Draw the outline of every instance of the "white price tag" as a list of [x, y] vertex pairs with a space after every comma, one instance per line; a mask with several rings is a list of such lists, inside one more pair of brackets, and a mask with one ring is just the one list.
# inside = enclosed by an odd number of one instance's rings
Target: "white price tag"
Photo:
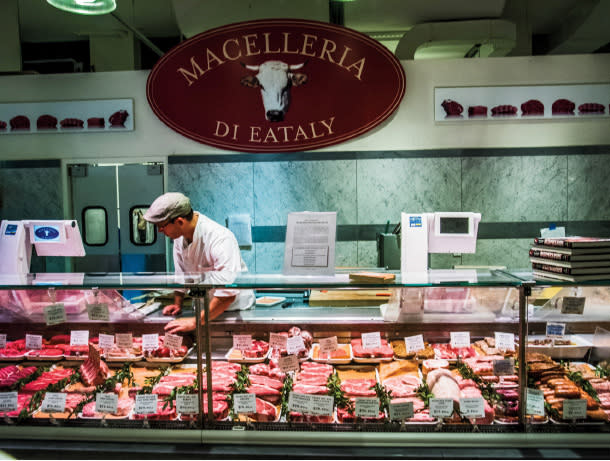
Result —
[[301, 351], [306, 349], [305, 344], [304, 346], [303, 338], [299, 335], [287, 338], [287, 353], [290, 354], [296, 354]]
[[470, 347], [470, 332], [451, 332], [451, 346], [454, 348], [465, 348]]
[[480, 397], [474, 398], [460, 398], [459, 401], [460, 407], [460, 411], [461, 415], [467, 418], [481, 418], [485, 416], [484, 408], [484, 399]]
[[142, 349], [147, 351], [152, 350], [156, 350], [159, 346], [159, 335], [157, 334], [145, 334], [143, 335], [142, 336]]
[[182, 336], [178, 335], [170, 334], [166, 334], [164, 337], [164, 346], [170, 349], [174, 349], [174, 350], [178, 349], [182, 346], [183, 338]]
[[412, 418], [414, 414], [412, 400], [407, 402], [400, 402], [396, 403], [390, 402], [389, 407], [391, 420], [406, 420]]
[[334, 410], [334, 398], [330, 396], [305, 394], [290, 392], [288, 406], [289, 411], [293, 411], [304, 414], [323, 415], [332, 415]]
[[99, 347], [103, 350], [108, 350], [113, 348], [114, 344], [114, 335], [110, 335], [101, 333], [99, 335]]
[[0, 349], [4, 349], [6, 347], [6, 343], [7, 335], [5, 334], [0, 334]]
[[381, 347], [381, 341], [380, 332], [373, 332], [369, 333], [361, 333], [362, 347], [365, 349], [373, 349]]
[[252, 349], [252, 335], [233, 335], [233, 348], [239, 350], [244, 351]]
[[566, 324], [562, 323], [553, 323], [549, 322], [546, 326], [546, 336], [550, 338], [563, 338], [565, 334]]
[[379, 416], [379, 398], [355, 398], [355, 416], [360, 417], [366, 418], [367, 417], [371, 418], [375, 418]]
[[256, 398], [255, 394], [246, 393], [244, 394], [233, 394], [234, 404], [234, 412], [240, 414], [247, 414], [256, 412]]
[[311, 395], [309, 394], [304, 394], [300, 393], [290, 392], [289, 397], [288, 406], [288, 410], [304, 414], [309, 414], [310, 409]]
[[116, 335], [115, 333], [115, 338], [117, 347], [123, 349], [129, 349], [133, 347], [133, 338], [132, 333], [117, 333]]
[[136, 394], [134, 412], [136, 414], [144, 415], [157, 413], [158, 395], [156, 394]]
[[118, 406], [118, 395], [113, 393], [96, 393], [96, 400], [95, 411], [101, 413], [116, 413]]
[[277, 350], [282, 350], [286, 349], [287, 341], [287, 336], [276, 333], [270, 333], [269, 342], [270, 347], [273, 348]]
[[583, 399], [567, 399], [563, 401], [563, 419], [565, 420], [586, 419], [587, 400]]
[[57, 393], [47, 392], [42, 403], [41, 408], [41, 412], [52, 413], [62, 413], [65, 411], [66, 399], [67, 394], [63, 393]]
[[338, 337], [334, 336], [333, 337], [325, 338], [321, 338], [319, 342], [319, 352], [322, 353], [330, 353], [338, 349], [338, 343], [337, 338]]
[[499, 376], [515, 375], [514, 363], [514, 359], [504, 359], [500, 360], [493, 360], [493, 369], [494, 375]]
[[425, 349], [425, 343], [424, 345], [423, 335], [420, 334], [415, 336], [405, 337], [405, 341], [406, 349], [407, 353], [417, 352], [421, 350]]
[[531, 415], [536, 415], [545, 416], [544, 395], [543, 391], [535, 389], [530, 388], [526, 388], [526, 414]]
[[495, 348], [506, 351], [515, 351], [515, 347], [514, 334], [512, 333], [495, 332]]
[[42, 348], [42, 336], [40, 335], [36, 335], [26, 334], [25, 340], [26, 346], [25, 344], [26, 349], [30, 349], [39, 350]]
[[96, 321], [94, 320], [101, 321], [109, 321], [109, 309], [107, 303], [93, 303], [91, 304], [87, 304], [87, 308], [88, 316], [89, 320]]
[[430, 398], [429, 403], [429, 412], [430, 416], [437, 418], [441, 418], [452, 417], [454, 410], [454, 403], [453, 399], [437, 398]]
[[563, 297], [562, 300], [561, 314], [573, 314], [582, 315], [584, 311], [586, 298], [584, 297]]
[[[176, 394], [176, 409], [178, 413], [183, 414], [199, 414], [199, 399], [197, 394]], [[204, 396], [207, 398], [207, 395]]]
[[70, 336], [70, 346], [86, 346], [89, 341], [89, 330], [72, 330]]
[[287, 356], [281, 356], [278, 360], [278, 364], [281, 371], [285, 373], [292, 371], [300, 371], [300, 364], [299, 360], [297, 356], [292, 354]]
[[44, 316], [46, 325], [54, 325], [67, 322], [65, 308], [63, 303], [56, 303], [44, 307]]
[[18, 401], [17, 392], [0, 392], [0, 411], [5, 412], [16, 411], [18, 408]]
[[334, 411], [334, 399], [332, 396], [318, 395], [311, 395], [312, 403], [311, 409], [311, 413], [315, 415], [332, 415]]

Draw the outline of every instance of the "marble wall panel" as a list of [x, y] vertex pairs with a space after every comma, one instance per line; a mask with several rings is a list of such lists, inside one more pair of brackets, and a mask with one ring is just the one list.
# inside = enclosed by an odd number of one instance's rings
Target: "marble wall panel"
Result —
[[377, 245], [376, 241], [358, 241], [358, 267], [364, 267], [373, 268], [377, 267], [377, 261], [378, 257], [377, 250]]
[[568, 167], [568, 188], [567, 192], [568, 208], [568, 220], [610, 220], [610, 154], [607, 155], [575, 155], [567, 157]]
[[61, 171], [59, 167], [45, 167], [43, 168], [0, 168], [0, 219], [18, 220], [25, 219], [63, 219], [61, 184]]
[[462, 183], [463, 211], [481, 212], [483, 222], [544, 221], [566, 220], [567, 216], [567, 158], [563, 156], [517, 156], [515, 157], [467, 157], [462, 159]]
[[[284, 242], [260, 242], [255, 244], [256, 260], [255, 266], [248, 266], [251, 271], [261, 273], [281, 273], [283, 268], [284, 254]], [[357, 242], [337, 242], [335, 252], [335, 267], [358, 267], [357, 252]]]
[[532, 239], [486, 239], [477, 241], [477, 246], [476, 253], [472, 254], [462, 254], [462, 265], [502, 265], [507, 267], [507, 269], [518, 269], [531, 268], [531, 264], [529, 260], [529, 250], [532, 244]]

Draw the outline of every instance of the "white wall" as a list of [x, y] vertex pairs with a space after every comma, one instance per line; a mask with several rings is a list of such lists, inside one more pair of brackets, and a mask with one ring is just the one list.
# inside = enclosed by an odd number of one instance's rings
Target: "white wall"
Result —
[[[526, 123], [516, 121], [434, 124], [433, 87], [589, 83], [610, 83], [610, 54], [587, 55], [444, 60], [403, 61], [407, 79], [406, 94], [395, 116], [373, 132], [348, 142], [321, 150], [327, 151], [407, 150], [426, 149], [610, 145], [610, 119], [586, 120], [531, 120]], [[45, 159], [87, 159], [112, 160], [128, 158], [145, 158], [176, 155], [227, 154], [235, 153], [214, 148], [190, 140], [170, 130], [151, 112], [146, 99], [145, 90], [148, 71], [117, 72], [0, 77], [0, 103], [119, 98], [134, 98], [135, 131], [126, 133], [34, 134], [0, 135], [0, 160]]]

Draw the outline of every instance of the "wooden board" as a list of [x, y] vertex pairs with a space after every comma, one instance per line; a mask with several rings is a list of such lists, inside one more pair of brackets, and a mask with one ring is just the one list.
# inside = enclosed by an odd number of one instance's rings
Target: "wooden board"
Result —
[[309, 306], [329, 306], [334, 307], [357, 306], [377, 306], [388, 302], [391, 294], [390, 290], [376, 289], [378, 290], [312, 290], [310, 294], [309, 301]]

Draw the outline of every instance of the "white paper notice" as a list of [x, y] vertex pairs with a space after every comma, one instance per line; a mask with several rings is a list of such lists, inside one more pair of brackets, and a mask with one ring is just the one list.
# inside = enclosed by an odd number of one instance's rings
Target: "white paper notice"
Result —
[[13, 411], [17, 410], [18, 406], [18, 392], [0, 392], [0, 411], [5, 412]]
[[586, 298], [584, 297], [563, 297], [562, 300], [561, 314], [571, 314], [582, 315], [584, 311]]
[[402, 402], [396, 403], [390, 402], [389, 406], [390, 412], [390, 419], [395, 420], [404, 420], [412, 418], [414, 414], [412, 400], [407, 402]]
[[233, 215], [229, 215], [227, 221], [228, 228], [232, 231], [235, 236], [239, 246], [252, 246], [251, 218], [249, 214], [237, 214]]
[[361, 333], [362, 347], [365, 349], [373, 349], [381, 347], [381, 341], [380, 332], [373, 332], [369, 333]]
[[337, 338], [338, 337], [334, 336], [333, 337], [325, 338], [321, 338], [319, 342], [319, 352], [324, 353], [330, 353], [338, 349], [338, 343]]
[[437, 418], [443, 418], [452, 416], [454, 411], [454, 404], [453, 399], [437, 398], [430, 398], [429, 403], [429, 412], [430, 416]]
[[252, 335], [233, 335], [233, 348], [237, 350], [245, 351], [252, 348]]
[[89, 320], [109, 321], [109, 311], [107, 303], [95, 303], [93, 304], [87, 304], [87, 309]]
[[355, 398], [355, 415], [358, 417], [364, 417], [375, 418], [379, 416], [379, 398]]
[[305, 394], [291, 392], [289, 396], [288, 410], [298, 412], [303, 414], [324, 415], [332, 415], [334, 410], [334, 398], [330, 396]]
[[451, 346], [454, 348], [459, 348], [470, 347], [470, 336], [469, 332], [451, 332]]
[[493, 369], [494, 375], [499, 376], [506, 376], [515, 374], [514, 363], [514, 359], [504, 359], [500, 360], [493, 360]]
[[279, 350], [286, 349], [287, 345], [287, 336], [282, 335], [277, 333], [270, 333], [269, 342], [270, 347]]
[[546, 326], [546, 336], [550, 338], [562, 338], [565, 334], [566, 324], [562, 323], [556, 323], [548, 322]]
[[474, 398], [459, 398], [460, 411], [461, 415], [467, 418], [481, 418], [485, 416], [484, 407], [484, 399], [480, 397]]
[[495, 347], [498, 349], [508, 351], [514, 351], [515, 347], [514, 334], [510, 333], [495, 332]]
[[544, 401], [544, 395], [543, 391], [535, 389], [530, 388], [526, 388], [526, 414], [531, 415], [537, 415], [544, 416], [545, 414]]
[[178, 349], [182, 346], [183, 338], [182, 336], [178, 335], [171, 334], [168, 334], [164, 335], [164, 346], [170, 349], [174, 349], [174, 350]]
[[4, 349], [6, 346], [6, 341], [7, 335], [5, 334], [0, 334], [0, 349]]
[[30, 349], [39, 350], [42, 348], [42, 336], [40, 335], [36, 335], [26, 334], [25, 341], [26, 345], [26, 349]]
[[44, 313], [45, 323], [48, 325], [53, 325], [67, 322], [65, 308], [63, 303], [59, 303], [50, 305], [44, 307]]
[[303, 339], [300, 335], [296, 336], [295, 336], [287, 338], [287, 353], [290, 354], [295, 354], [302, 350], [305, 350], [306, 348], [304, 344]]
[[88, 344], [89, 340], [89, 330], [72, 330], [70, 336], [70, 346], [84, 346]]
[[563, 401], [563, 419], [566, 420], [581, 419], [585, 419], [587, 415], [586, 411], [587, 409], [587, 401], [584, 399], [567, 399]]
[[133, 347], [133, 338], [132, 333], [116, 333], [115, 336], [117, 347], [122, 348], [128, 349]]
[[300, 371], [300, 364], [299, 360], [297, 356], [290, 354], [292, 355], [283, 356], [279, 357], [278, 364], [281, 371], [285, 373], [291, 371]]
[[288, 214], [284, 256], [283, 275], [334, 275], [335, 271], [336, 212], [301, 212]]
[[48, 413], [63, 413], [65, 410], [66, 398], [67, 394], [63, 393], [57, 393], [47, 392], [45, 396], [41, 406], [41, 411]]
[[142, 349], [145, 350], [156, 350], [159, 346], [159, 335], [157, 334], [146, 334], [142, 335]]
[[116, 413], [118, 405], [118, 395], [114, 393], [96, 393], [96, 400], [95, 411], [101, 413]]
[[110, 335], [101, 333], [99, 335], [99, 347], [103, 350], [108, 350], [113, 348], [114, 344], [114, 335]]
[[[199, 414], [199, 399], [197, 394], [176, 394], [176, 408], [178, 413], [185, 414]], [[204, 397], [207, 398], [207, 395]]]
[[244, 394], [233, 394], [234, 404], [234, 411], [239, 414], [256, 413], [256, 398], [255, 394], [246, 393]]
[[419, 351], [425, 349], [425, 343], [424, 345], [423, 335], [420, 334], [415, 336], [405, 337], [405, 341], [406, 349], [407, 353], [411, 353]]
[[136, 394], [134, 412], [136, 414], [144, 415], [149, 414], [153, 414], [157, 413], [158, 394]]

